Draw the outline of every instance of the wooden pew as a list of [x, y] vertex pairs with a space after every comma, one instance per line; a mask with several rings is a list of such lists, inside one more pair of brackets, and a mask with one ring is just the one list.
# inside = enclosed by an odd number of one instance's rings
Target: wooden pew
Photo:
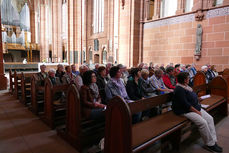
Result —
[[[14, 84], [15, 79], [14, 81], [14, 75], [11, 70], [10, 68], [9, 73], [10, 86], [9, 90], [10, 94], [13, 94], [15, 87], [15, 82]], [[16, 73], [16, 70], [13, 72]]]
[[21, 95], [20, 102], [24, 104], [25, 105], [26, 105], [31, 102], [31, 79], [34, 74], [37, 74], [35, 73], [23, 73], [22, 71], [21, 76]]
[[[197, 86], [203, 85], [204, 88], [206, 84], [206, 77], [204, 73], [200, 71], [198, 71], [194, 77], [193, 80], [193, 88], [195, 88]], [[198, 92], [198, 96], [201, 96], [206, 95], [206, 90], [201, 90], [203, 91]]]
[[36, 75], [33, 75], [31, 79], [31, 109], [33, 113], [37, 115], [42, 112], [44, 112], [44, 86], [39, 86], [39, 83], [37, 81]]
[[50, 79], [48, 78], [46, 78], [45, 80], [45, 84], [44, 105], [44, 115], [42, 118], [45, 123], [53, 129], [58, 125], [60, 125], [64, 123], [65, 116], [65, 112], [66, 108], [65, 107], [66, 99], [59, 104], [55, 104], [54, 101], [54, 99], [55, 93], [59, 92], [63, 92], [66, 93], [69, 86], [70, 85], [63, 85], [53, 86]]
[[104, 136], [104, 132], [105, 122], [103, 121], [85, 120], [81, 115], [81, 105], [79, 92], [74, 84], [73, 84], [69, 87], [67, 96], [66, 117], [66, 127], [60, 128], [57, 131], [58, 135], [60, 136], [67, 141], [72, 145], [80, 152], [87, 146], [89, 146], [99, 142]]
[[[179, 145], [181, 138], [181, 131], [183, 127], [185, 127], [191, 122], [182, 116], [177, 116], [171, 111], [162, 114], [145, 121], [132, 125], [132, 114], [143, 111], [170, 101], [172, 99], [173, 93], [162, 95], [129, 103], [124, 102], [120, 97], [116, 97], [111, 100], [108, 105], [106, 112], [106, 118], [105, 141], [105, 153], [132, 153], [141, 152], [152, 145], [155, 142], [160, 139], [165, 140], [170, 140], [175, 150], [179, 150]], [[225, 80], [221, 77], [215, 77], [208, 86], [211, 93], [211, 97], [204, 100], [201, 103], [209, 105], [206, 109], [208, 112], [217, 111], [224, 116], [228, 116], [227, 93], [227, 85]]]
[[22, 93], [21, 88], [21, 79], [22, 75], [17, 73], [15, 70], [14, 77], [14, 87], [15, 85], [14, 94], [13, 95], [18, 99], [20, 99]]
[[[222, 77], [227, 81], [227, 85], [229, 86], [229, 69], [227, 68], [225, 69], [224, 69], [222, 73]], [[228, 91], [228, 99], [229, 97], [229, 89]], [[228, 102], [229, 102], [229, 101], [228, 100]]]

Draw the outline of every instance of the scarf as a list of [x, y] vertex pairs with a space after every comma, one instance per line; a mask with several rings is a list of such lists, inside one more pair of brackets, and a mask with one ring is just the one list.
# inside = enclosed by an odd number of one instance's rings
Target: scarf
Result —
[[96, 84], [97, 83], [91, 83], [89, 87], [92, 91], [94, 96], [96, 96], [93, 98], [97, 98], [95, 99], [99, 98], [99, 90]]
[[179, 86], [185, 89], [186, 90], [191, 91], [189, 92], [193, 92], [193, 89], [189, 86], [188, 85], [186, 86], [179, 83], [177, 83], [177, 86]]

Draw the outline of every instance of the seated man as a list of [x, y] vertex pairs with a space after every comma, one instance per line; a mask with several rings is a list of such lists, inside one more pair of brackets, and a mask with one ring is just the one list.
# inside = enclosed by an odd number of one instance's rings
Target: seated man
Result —
[[73, 63], [71, 66], [72, 73], [77, 76], [78, 74], [79, 76], [80, 72], [76, 70], [76, 67]]
[[166, 87], [170, 89], [175, 89], [176, 81], [176, 80], [174, 76], [174, 68], [170, 66], [166, 68], [166, 72], [163, 76], [163, 81]]
[[159, 95], [170, 92], [173, 92], [173, 89], [168, 89], [165, 85], [162, 79], [163, 71], [161, 69], [157, 69], [155, 72], [155, 74], [150, 78], [150, 82], [151, 80], [153, 85], [157, 90]]
[[41, 71], [36, 74], [36, 79], [38, 80], [36, 80], [38, 85], [40, 86], [44, 86], [44, 81], [47, 76], [48, 78], [48, 73], [44, 71], [46, 71], [46, 66], [45, 65], [41, 65], [40, 68]]
[[193, 91], [191, 87], [188, 86], [189, 80], [189, 74], [186, 72], [182, 72], [178, 74], [177, 79], [178, 83], [174, 91], [174, 96], [172, 104], [172, 108], [175, 114], [184, 116], [191, 120], [191, 121], [195, 123], [199, 130], [200, 134], [206, 145], [207, 149], [214, 152], [222, 152], [222, 148], [217, 145], [217, 139], [216, 134], [213, 117], [209, 114], [203, 109], [201, 109], [201, 106], [199, 102], [198, 97]]

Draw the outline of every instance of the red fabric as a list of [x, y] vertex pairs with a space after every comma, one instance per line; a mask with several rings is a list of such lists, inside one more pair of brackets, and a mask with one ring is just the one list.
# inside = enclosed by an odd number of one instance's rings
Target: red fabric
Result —
[[166, 74], [164, 74], [162, 78], [163, 78], [163, 81], [166, 87], [170, 89], [175, 89], [175, 86], [173, 86], [168, 75]]

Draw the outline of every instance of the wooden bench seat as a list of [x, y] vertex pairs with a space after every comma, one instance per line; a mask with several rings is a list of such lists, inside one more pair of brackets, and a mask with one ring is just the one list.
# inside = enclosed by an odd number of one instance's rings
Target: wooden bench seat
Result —
[[[132, 125], [132, 114], [146, 110], [148, 110], [153, 107], [163, 104], [172, 100], [173, 93], [171, 93], [137, 101], [130, 103], [126, 103], [122, 98], [118, 97], [113, 98], [109, 103], [106, 111], [105, 146], [105, 153], [132, 153], [141, 152], [152, 145], [155, 141], [160, 140], [166, 140], [170, 141], [174, 149], [179, 150], [179, 146], [181, 139], [182, 130], [187, 127], [185, 125], [190, 125], [190, 121], [182, 116], [177, 116], [172, 112], [167, 112], [155, 117], [151, 118], [148, 120]], [[212, 80], [210, 84], [200, 87], [205, 90], [205, 93], [210, 92], [212, 96], [200, 102], [203, 104], [210, 105], [205, 109], [209, 112], [216, 112], [224, 117], [228, 115], [227, 94], [227, 85], [226, 80], [221, 77], [217, 77]]]
[[[137, 151], [137, 147], [145, 143], [147, 145], [156, 141], [161, 137], [158, 136], [170, 133], [179, 129], [184, 126], [187, 121], [187, 118], [175, 115], [172, 111], [168, 111], [170, 112], [163, 113], [163, 114], [150, 119], [144, 122], [141, 122], [137, 124], [133, 125], [132, 130], [132, 134], [134, 139], [132, 141], [132, 146], [135, 148], [134, 152]], [[161, 125], [159, 129], [157, 125]]]

